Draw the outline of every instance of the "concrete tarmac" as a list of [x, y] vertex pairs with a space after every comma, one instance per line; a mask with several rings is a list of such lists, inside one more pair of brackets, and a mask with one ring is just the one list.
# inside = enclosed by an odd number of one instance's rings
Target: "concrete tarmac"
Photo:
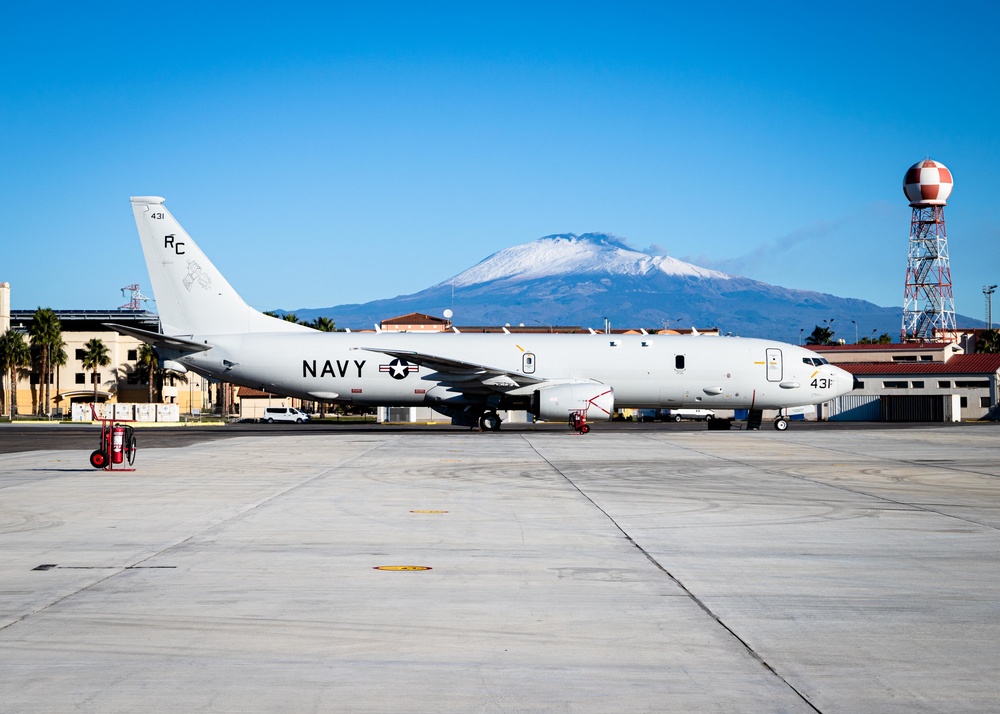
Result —
[[176, 448], [140, 448], [135, 473], [104, 473], [87, 467], [89, 449], [6, 453], [0, 465], [0, 712], [535, 712], [983, 712], [1000, 710], [1000, 426], [983, 424], [955, 428], [731, 431], [644, 429], [594, 431], [585, 437], [561, 430], [514, 430], [494, 434], [445, 429], [278, 433], [222, 439]]

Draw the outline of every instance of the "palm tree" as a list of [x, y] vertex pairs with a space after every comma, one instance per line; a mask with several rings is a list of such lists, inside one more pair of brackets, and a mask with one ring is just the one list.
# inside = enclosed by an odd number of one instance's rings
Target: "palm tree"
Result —
[[49, 411], [50, 398], [51, 356], [54, 346], [63, 344], [60, 321], [52, 309], [38, 307], [34, 314], [28, 332], [33, 347], [37, 349], [39, 355], [40, 391], [42, 397], [39, 401], [38, 408], [38, 415], [46, 415]]
[[1000, 330], [994, 329], [982, 331], [977, 339], [976, 350], [977, 353], [1000, 353]]
[[86, 343], [81, 361], [84, 369], [91, 369], [93, 374], [92, 378], [94, 394], [94, 402], [97, 402], [98, 378], [98, 368], [109, 366], [110, 362], [108, 350], [103, 341], [98, 338], [92, 338]]
[[280, 317], [285, 321], [293, 323], [300, 323], [299, 318], [293, 313], [286, 313]]
[[808, 345], [828, 345], [833, 344], [833, 337], [834, 333], [830, 327], [822, 327], [817, 325], [812, 333], [806, 338], [805, 343]]
[[144, 342], [139, 348], [136, 366], [136, 370], [145, 374], [148, 384], [148, 403], [154, 403], [154, 383], [155, 372], [159, 364], [158, 356], [152, 346]]
[[335, 321], [325, 316], [321, 316], [316, 318], [310, 323], [307, 324], [314, 329], [325, 332], [332, 332], [336, 331]]
[[60, 336], [58, 344], [53, 347], [50, 357], [50, 364], [55, 374], [56, 401], [60, 401], [60, 372], [59, 368], [65, 366], [68, 361], [68, 356], [65, 350], [66, 343], [62, 341]]
[[22, 333], [9, 329], [0, 338], [0, 367], [3, 373], [9, 372], [10, 385], [9, 412], [12, 419], [18, 415], [17, 394], [17, 374], [18, 370], [30, 364], [30, 351]]

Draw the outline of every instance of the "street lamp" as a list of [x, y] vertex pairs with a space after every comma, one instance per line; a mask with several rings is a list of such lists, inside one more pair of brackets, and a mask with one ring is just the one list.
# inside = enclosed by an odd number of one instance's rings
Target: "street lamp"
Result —
[[988, 286], [984, 286], [983, 291], [986, 301], [987, 323], [989, 330], [992, 330], [992, 296], [998, 286], [996, 285], [992, 285]]

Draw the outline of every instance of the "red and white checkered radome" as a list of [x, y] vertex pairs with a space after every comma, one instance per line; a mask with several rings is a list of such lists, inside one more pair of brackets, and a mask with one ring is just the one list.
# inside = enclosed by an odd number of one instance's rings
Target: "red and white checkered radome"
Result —
[[912, 207], [945, 206], [953, 187], [953, 179], [950, 170], [939, 162], [927, 159], [915, 164], [908, 169], [905, 175], [903, 185], [904, 192]]

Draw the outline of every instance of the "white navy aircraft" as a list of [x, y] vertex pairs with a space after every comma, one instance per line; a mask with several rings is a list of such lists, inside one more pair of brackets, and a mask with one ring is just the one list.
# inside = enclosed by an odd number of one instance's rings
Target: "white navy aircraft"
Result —
[[[507, 334], [322, 332], [258, 312], [242, 299], [171, 214], [160, 197], [132, 197], [131, 202], [161, 322], [162, 334], [121, 326], [115, 328], [154, 345], [164, 366], [274, 393], [310, 400], [368, 406], [428, 406], [450, 417], [454, 424], [493, 430], [500, 428], [499, 409], [523, 409], [546, 421], [569, 421], [586, 432], [586, 421], [610, 420], [616, 408], [716, 408], [749, 410], [749, 425], [759, 427], [763, 409], [781, 409], [823, 403], [853, 390], [853, 376], [803, 347], [761, 339], [708, 337], [695, 335]], [[773, 423], [781, 431], [788, 425], [781, 416]]]

